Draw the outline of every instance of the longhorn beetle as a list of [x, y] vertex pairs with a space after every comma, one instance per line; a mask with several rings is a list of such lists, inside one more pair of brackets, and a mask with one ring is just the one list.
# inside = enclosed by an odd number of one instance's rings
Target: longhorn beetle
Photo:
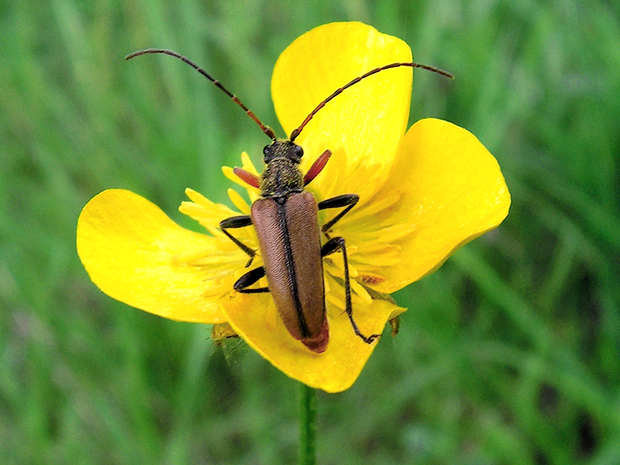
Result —
[[[329, 149], [320, 155], [306, 174], [302, 175], [299, 166], [304, 150], [294, 142], [311, 119], [329, 102], [348, 88], [368, 77], [385, 70], [400, 67], [422, 68], [451, 78], [451, 74], [433, 67], [411, 62], [396, 62], [373, 69], [345, 84], [323, 100], [291, 134], [288, 140], [278, 139], [272, 129], [266, 126], [233, 94], [203, 69], [187, 58], [173, 51], [164, 49], [144, 49], [128, 55], [127, 60], [143, 54], [166, 54], [179, 59], [192, 67], [230, 97], [261, 129], [272, 141], [263, 149], [265, 168], [260, 177], [238, 167], [233, 172], [247, 184], [261, 190], [261, 197], [251, 205], [251, 215], [236, 216], [222, 220], [219, 225], [223, 233], [250, 257], [245, 268], [250, 266], [257, 252], [232, 235], [228, 230], [254, 225], [264, 266], [252, 269], [238, 279], [234, 285], [236, 291], [242, 293], [271, 293], [280, 316], [290, 334], [314, 352], [321, 353], [326, 350], [329, 339], [329, 329], [326, 315], [325, 292], [322, 258], [338, 251], [342, 253], [344, 269], [345, 309], [355, 334], [369, 345], [381, 335], [364, 336], [353, 318], [348, 260], [344, 237], [329, 237], [329, 230], [360, 200], [358, 194], [345, 194], [317, 202], [312, 194], [303, 190], [324, 168], [331, 155]], [[341, 208], [343, 209], [319, 229], [318, 210]], [[269, 287], [250, 287], [266, 276]], [[321, 232], [328, 240], [321, 246]]]

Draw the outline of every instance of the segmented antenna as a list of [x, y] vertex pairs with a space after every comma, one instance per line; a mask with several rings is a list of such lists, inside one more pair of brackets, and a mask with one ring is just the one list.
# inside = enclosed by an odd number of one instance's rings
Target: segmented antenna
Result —
[[203, 69], [187, 58], [171, 50], [163, 49], [154, 49], [150, 48], [134, 52], [126, 56], [125, 59], [128, 60], [141, 55], [150, 54], [164, 54], [172, 56], [179, 59], [189, 65], [213, 83], [217, 87], [229, 96], [236, 104], [240, 106], [251, 119], [258, 124], [262, 131], [272, 140], [276, 140], [276, 136], [272, 129], [262, 123], [256, 115], [249, 109], [233, 94], [227, 89], [217, 80], [210, 75]]
[[455, 78], [451, 73], [426, 65], [410, 62], [397, 62], [376, 68], [362, 75], [357, 77], [335, 91], [329, 96], [317, 105], [317, 106], [305, 119], [300, 126], [291, 133], [290, 138], [291, 142], [295, 140], [300, 134], [303, 129], [310, 121], [326, 104], [344, 91], [364, 79], [370, 76], [385, 70], [400, 67], [406, 67], [419, 68], [440, 74], [449, 78]]

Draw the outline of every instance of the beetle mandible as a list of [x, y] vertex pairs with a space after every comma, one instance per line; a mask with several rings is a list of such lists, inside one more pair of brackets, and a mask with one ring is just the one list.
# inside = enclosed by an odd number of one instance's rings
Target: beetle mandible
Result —
[[[265, 168], [260, 177], [239, 168], [234, 168], [234, 173], [245, 182], [261, 191], [261, 197], [252, 204], [251, 214], [231, 217], [220, 221], [221, 231], [250, 257], [245, 268], [250, 266], [257, 252], [232, 235], [228, 230], [253, 225], [256, 231], [263, 265], [247, 272], [236, 281], [233, 288], [240, 293], [271, 293], [280, 316], [290, 334], [314, 352], [321, 353], [326, 350], [329, 340], [329, 327], [326, 313], [325, 292], [322, 257], [338, 252], [342, 253], [344, 269], [345, 309], [355, 334], [368, 344], [372, 344], [380, 335], [374, 334], [367, 336], [360, 331], [353, 316], [349, 270], [345, 239], [341, 237], [330, 237], [329, 230], [356, 205], [359, 199], [358, 194], [345, 194], [317, 202], [313, 195], [303, 189], [324, 169], [332, 153], [328, 149], [319, 157], [304, 176], [299, 169], [304, 149], [294, 142], [309, 121], [330, 101], [351, 86], [372, 75], [388, 69], [400, 67], [422, 68], [452, 78], [452, 74], [433, 67], [411, 62], [398, 62], [375, 68], [343, 85], [318, 104], [288, 139], [278, 139], [272, 129], [266, 126], [233, 94], [203, 69], [187, 58], [173, 51], [164, 49], [144, 49], [128, 55], [127, 60], [145, 54], [166, 54], [179, 59], [192, 67], [225, 93], [255, 121], [272, 142], [263, 149]], [[318, 210], [341, 208], [343, 209], [320, 228], [318, 219]], [[263, 277], [267, 278], [268, 287], [251, 287]], [[321, 244], [321, 232], [328, 240]]]

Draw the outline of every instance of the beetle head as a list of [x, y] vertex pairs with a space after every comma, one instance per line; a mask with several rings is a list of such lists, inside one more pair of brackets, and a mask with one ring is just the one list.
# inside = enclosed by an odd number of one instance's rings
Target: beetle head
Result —
[[269, 164], [273, 160], [277, 158], [284, 158], [296, 164], [299, 164], [303, 155], [303, 151], [302, 147], [289, 140], [284, 140], [274, 139], [271, 144], [264, 147], [263, 151], [265, 164]]

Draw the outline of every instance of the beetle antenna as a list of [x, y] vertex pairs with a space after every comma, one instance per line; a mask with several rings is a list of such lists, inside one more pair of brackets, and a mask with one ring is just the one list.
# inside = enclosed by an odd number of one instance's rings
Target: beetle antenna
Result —
[[238, 106], [240, 106], [251, 119], [258, 124], [262, 131], [272, 140], [276, 140], [276, 136], [272, 129], [262, 123], [256, 115], [249, 109], [233, 94], [221, 84], [218, 80], [214, 78], [203, 69], [187, 58], [171, 50], [163, 49], [151, 49], [153, 48], [136, 51], [126, 56], [125, 59], [128, 60], [141, 55], [150, 54], [164, 54], [172, 56], [181, 60], [193, 68], [213, 83], [217, 87], [230, 97]]
[[384, 70], [401, 67], [421, 68], [447, 77], [452, 79], [455, 76], [448, 72], [431, 66], [410, 62], [397, 62], [376, 68], [362, 75], [357, 77], [338, 89], [317, 105], [317, 106], [305, 119], [300, 126], [291, 133], [290, 138], [291, 143], [297, 138], [303, 129], [318, 112], [329, 102], [345, 90], [368, 77]]

